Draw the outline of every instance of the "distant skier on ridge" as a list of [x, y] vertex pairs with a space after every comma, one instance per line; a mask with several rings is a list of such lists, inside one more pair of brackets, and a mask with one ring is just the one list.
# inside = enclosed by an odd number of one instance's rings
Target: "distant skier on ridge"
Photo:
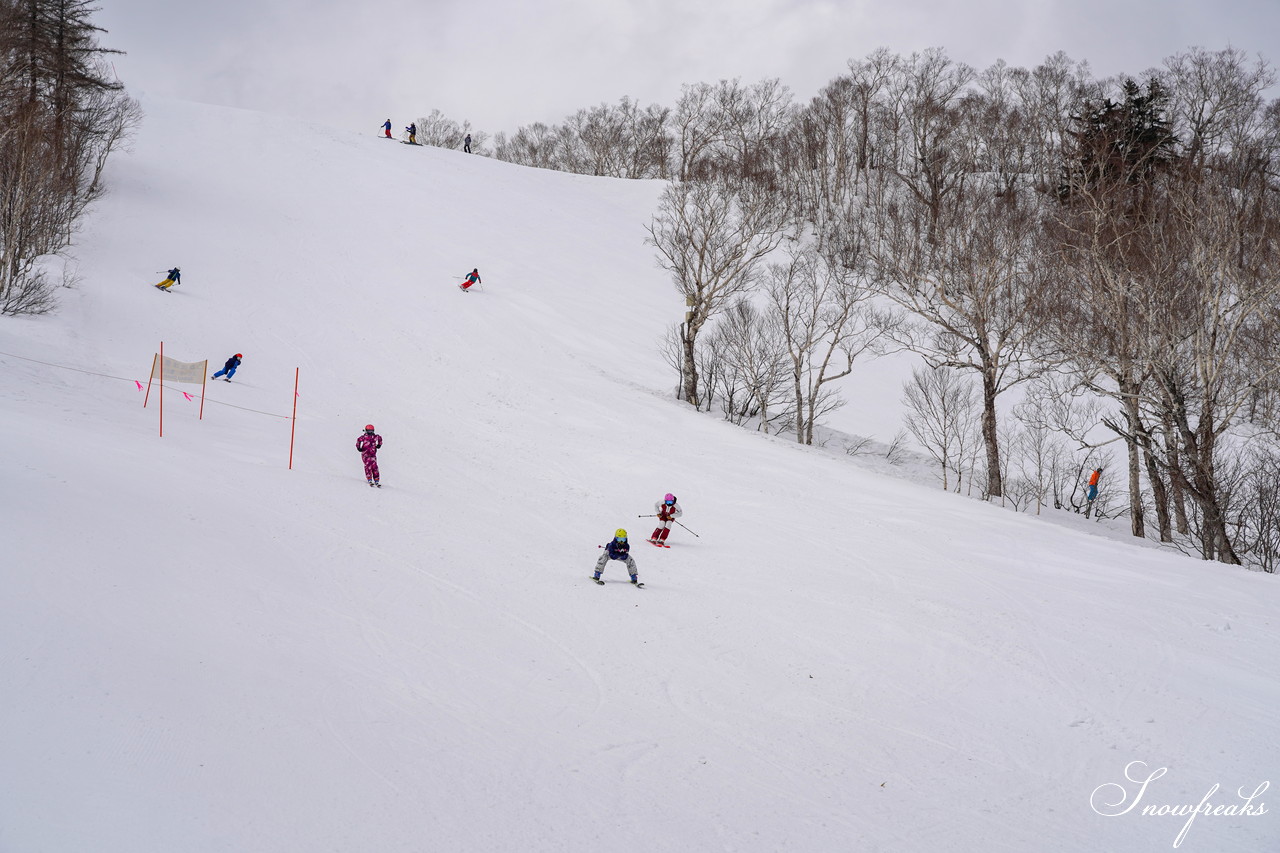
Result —
[[357, 438], [356, 449], [361, 455], [367, 480], [370, 487], [380, 487], [379, 470], [376, 457], [378, 451], [382, 445], [382, 437], [376, 433], [373, 424], [367, 424], [362, 434]]
[[390, 119], [388, 118], [382, 126], [385, 134], [385, 138], [392, 139], [392, 124]]
[[412, 123], [404, 129], [408, 134], [408, 144], [417, 145], [416, 140], [416, 131], [417, 133], [416, 123]]

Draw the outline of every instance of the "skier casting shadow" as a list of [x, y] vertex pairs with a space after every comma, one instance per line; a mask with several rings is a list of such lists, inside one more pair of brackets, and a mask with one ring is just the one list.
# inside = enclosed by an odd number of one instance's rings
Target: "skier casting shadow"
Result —
[[167, 272], [167, 278], [154, 286], [165, 292], [171, 292], [170, 288], [175, 285], [180, 283], [180, 268], [174, 267]]
[[226, 360], [223, 368], [211, 376], [215, 379], [222, 377], [225, 381], [229, 382], [240, 365], [243, 357], [241, 353], [237, 353]]
[[597, 584], [604, 585], [601, 575], [605, 567], [610, 560], [623, 561], [630, 575], [630, 583], [638, 587], [644, 587], [643, 583], [638, 582], [638, 570], [634, 559], [630, 556], [626, 529], [618, 529], [613, 540], [603, 547], [605, 551], [597, 561], [593, 579]]

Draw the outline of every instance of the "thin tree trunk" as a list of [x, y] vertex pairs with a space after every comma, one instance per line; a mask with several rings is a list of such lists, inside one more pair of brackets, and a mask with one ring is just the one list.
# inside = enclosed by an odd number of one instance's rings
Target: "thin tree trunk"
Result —
[[793, 379], [796, 404], [794, 417], [795, 425], [795, 431], [797, 443], [804, 443], [803, 415], [804, 409], [804, 397], [802, 385], [802, 375], [799, 364], [797, 361], [794, 366]]
[[1205, 559], [1214, 559], [1227, 564], [1240, 564], [1240, 560], [1234, 551], [1227, 528], [1227, 518], [1219, 500], [1219, 490], [1214, 467], [1214, 455], [1216, 439], [1212, 417], [1203, 412], [1197, 430], [1196, 483], [1202, 514], [1202, 537]]
[[1141, 429], [1141, 422], [1136, 391], [1132, 383], [1124, 383], [1121, 388], [1124, 405], [1124, 411], [1129, 430], [1125, 440], [1128, 452], [1128, 481], [1132, 536], [1145, 538], [1145, 523], [1141, 489], [1140, 472], [1141, 468], [1140, 449], [1136, 437]]
[[1173, 542], [1171, 520], [1169, 506], [1169, 497], [1164, 480], [1159, 471], [1156, 460], [1150, 450], [1144, 450], [1144, 455], [1147, 471], [1153, 494], [1153, 502], [1157, 517], [1157, 523], [1161, 542]]
[[1170, 473], [1170, 487], [1176, 530], [1180, 535], [1189, 535], [1190, 525], [1186, 509], [1186, 484], [1182, 466], [1181, 456], [1176, 439], [1174, 425], [1171, 417], [1166, 414], [1164, 420], [1164, 428], [1166, 451]]
[[698, 376], [695, 357], [696, 329], [690, 325], [686, 325], [682, 330], [684, 399], [698, 410], [699, 406], [697, 385], [698, 383]]
[[983, 409], [981, 427], [987, 458], [987, 492], [990, 497], [1003, 497], [998, 437], [996, 405], [997, 391], [995, 369], [984, 355], [984, 366], [981, 372], [983, 397]]

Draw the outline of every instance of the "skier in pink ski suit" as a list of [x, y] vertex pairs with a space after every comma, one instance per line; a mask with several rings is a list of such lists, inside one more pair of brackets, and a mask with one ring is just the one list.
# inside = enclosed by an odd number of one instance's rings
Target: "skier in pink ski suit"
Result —
[[380, 487], [379, 472], [376, 457], [377, 452], [382, 445], [382, 437], [376, 434], [372, 423], [365, 426], [364, 433], [357, 438], [356, 449], [361, 454], [367, 480], [371, 487]]

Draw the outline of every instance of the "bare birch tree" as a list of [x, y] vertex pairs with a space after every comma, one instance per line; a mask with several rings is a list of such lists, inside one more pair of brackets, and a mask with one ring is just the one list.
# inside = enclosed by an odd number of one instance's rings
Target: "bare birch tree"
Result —
[[781, 241], [790, 215], [780, 197], [744, 182], [709, 181], [688, 183], [671, 183], [662, 195], [657, 214], [647, 227], [649, 236], [646, 242], [656, 248], [658, 265], [670, 273], [677, 290], [686, 298], [687, 311], [681, 334], [683, 352], [681, 397], [696, 407], [700, 407], [696, 350], [697, 338], [707, 322], [756, 285], [758, 265]]
[[887, 319], [870, 310], [868, 302], [872, 292], [862, 286], [850, 271], [825, 259], [810, 245], [793, 251], [789, 264], [780, 264], [769, 267], [766, 290], [768, 305], [777, 319], [790, 368], [795, 414], [795, 432], [797, 443], [812, 444], [815, 426], [821, 417], [843, 404], [828, 386], [851, 373], [856, 359], [870, 350], [886, 329]]
[[740, 298], [720, 317], [707, 348], [714, 352], [720, 378], [721, 407], [726, 419], [738, 425], [756, 419], [761, 430], [769, 434], [775, 422], [786, 417], [790, 408], [777, 403], [785, 398], [788, 384], [788, 360], [781, 325], [775, 315], [755, 309], [749, 299]]
[[1017, 196], [996, 196], [993, 188], [977, 186], [960, 194], [937, 210], [914, 194], [893, 193], [891, 186], [873, 198], [870, 214], [865, 221], [867, 253], [874, 269], [873, 286], [916, 321], [893, 335], [900, 344], [922, 355], [929, 364], [975, 371], [978, 376], [982, 400], [982, 433], [986, 455], [986, 494], [998, 498], [1002, 493], [997, 407], [998, 396], [1043, 369], [1043, 361], [1037, 357], [1038, 338], [1046, 317], [1043, 302], [1050, 296], [1043, 268], [1037, 263], [1038, 217], [1032, 204], [1018, 205]]
[[903, 385], [903, 402], [908, 410], [904, 420], [908, 429], [918, 442], [939, 465], [943, 490], [951, 489], [950, 475], [955, 472], [955, 488], [959, 490], [965, 465], [966, 447], [972, 444], [972, 431], [978, 415], [977, 396], [973, 383], [951, 368], [943, 367], [914, 368], [912, 379]]

